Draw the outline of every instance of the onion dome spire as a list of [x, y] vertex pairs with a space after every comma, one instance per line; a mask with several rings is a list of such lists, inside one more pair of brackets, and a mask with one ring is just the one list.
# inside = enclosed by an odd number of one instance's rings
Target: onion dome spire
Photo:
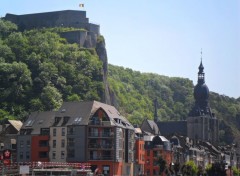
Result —
[[205, 82], [205, 78], [204, 67], [202, 63], [202, 49], [201, 51], [201, 62], [198, 68], [199, 69], [198, 76], [198, 84], [204, 84]]

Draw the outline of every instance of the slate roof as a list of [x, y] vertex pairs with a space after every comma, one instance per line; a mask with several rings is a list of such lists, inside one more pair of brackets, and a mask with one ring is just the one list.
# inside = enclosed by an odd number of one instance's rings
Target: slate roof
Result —
[[186, 136], [187, 136], [187, 121], [183, 120], [184, 121], [171, 121], [161, 122], [157, 122], [157, 125], [160, 131], [161, 135], [166, 136], [172, 135], [175, 134]]
[[141, 125], [141, 127], [140, 127], [142, 131], [147, 134], [150, 133], [154, 135], [156, 135], [160, 134], [159, 131], [159, 129], [156, 123], [152, 120], [144, 119], [144, 120]]
[[89, 117], [90, 117], [93, 104], [93, 101], [88, 101], [90, 102], [64, 102], [57, 112], [56, 113], [56, 117], [61, 117], [61, 121], [54, 126], [62, 126], [63, 118], [64, 117], [70, 117], [70, 118], [65, 125], [73, 125], [76, 118], [81, 118], [77, 124], [80, 125], [87, 125], [89, 121]]
[[[58, 111], [36, 112], [31, 113], [27, 120], [24, 123], [21, 129], [32, 129], [31, 134], [40, 134], [41, 127], [42, 128], [48, 128], [52, 126], [57, 126], [80, 125], [88, 125], [90, 117], [92, 117], [95, 113], [100, 108], [104, 110], [108, 116], [110, 120], [110, 124], [114, 126], [118, 126], [124, 128], [133, 129], [134, 131], [134, 128], [127, 119], [120, 115], [120, 114], [115, 107], [96, 101], [86, 101], [84, 102], [64, 102]], [[118, 118], [118, 121], [113, 120]]]
[[210, 153], [216, 156], [220, 155], [221, 154], [221, 150], [220, 152], [216, 147], [211, 144], [212, 143], [202, 141], [200, 144], [204, 147], [206, 147], [209, 151]]
[[31, 134], [36, 135], [40, 134], [41, 130], [41, 128], [48, 128], [53, 125], [55, 114], [55, 112], [51, 111], [47, 111], [45, 112], [33, 112], [29, 115], [28, 119], [24, 122], [22, 128], [20, 129], [32, 129], [32, 130]]
[[[134, 130], [134, 128], [127, 119], [120, 115], [120, 114], [117, 109], [113, 106], [109, 105], [96, 101], [86, 101], [82, 102], [64, 102], [61, 107], [56, 113], [56, 117], [61, 117], [61, 120], [56, 126], [61, 126], [63, 122], [63, 118], [62, 117], [70, 117], [65, 125], [88, 125], [89, 121], [89, 120], [95, 113], [100, 108], [104, 110], [108, 116], [110, 120], [111, 125], [115, 126], [119, 126], [125, 128], [130, 128]], [[119, 119], [121, 123], [117, 123], [114, 119]], [[77, 119], [79, 119], [79, 120], [76, 124]]]

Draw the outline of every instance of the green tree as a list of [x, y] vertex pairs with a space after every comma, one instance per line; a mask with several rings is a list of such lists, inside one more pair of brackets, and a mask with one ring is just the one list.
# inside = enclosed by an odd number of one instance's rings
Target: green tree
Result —
[[15, 32], [11, 33], [5, 41], [6, 43], [11, 49], [14, 52], [15, 56], [16, 61], [15, 59], [15, 61], [20, 62], [20, 61], [24, 62], [27, 57], [27, 49], [29, 48], [28, 45], [28, 41], [26, 37], [20, 32]]
[[17, 30], [17, 25], [11, 22], [6, 20], [0, 19], [0, 37], [5, 38], [12, 32]]
[[15, 59], [15, 55], [12, 51], [10, 47], [8, 45], [4, 44], [2, 40], [0, 40], [0, 58], [1, 58], [5, 61], [14, 61]]
[[193, 163], [195, 162], [191, 160], [187, 162], [186, 162], [184, 166], [182, 167], [182, 171], [183, 175], [188, 176], [195, 176], [197, 174], [198, 170], [198, 169], [195, 163]]
[[26, 64], [22, 63], [13, 62], [12, 64], [8, 63], [0, 63], [0, 80], [1, 90], [0, 97], [2, 102], [4, 101], [13, 102], [17, 103], [24, 102], [24, 99], [26, 96], [31, 87], [32, 83], [31, 77], [31, 73], [28, 68]]
[[45, 107], [46, 110], [55, 110], [59, 108], [61, 106], [62, 102], [63, 102], [61, 93], [54, 87], [49, 85], [45, 86], [47, 87], [44, 87], [40, 97], [41, 101]]

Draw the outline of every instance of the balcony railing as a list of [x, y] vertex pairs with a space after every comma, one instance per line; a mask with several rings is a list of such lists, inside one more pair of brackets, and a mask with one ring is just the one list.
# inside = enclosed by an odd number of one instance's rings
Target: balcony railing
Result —
[[89, 160], [113, 160], [114, 157], [111, 155], [104, 155], [100, 156], [90, 156]]
[[154, 145], [154, 148], [159, 149], [163, 149], [164, 148], [163, 145]]
[[100, 126], [111, 126], [111, 122], [109, 121], [103, 121], [97, 120], [93, 120], [89, 122], [89, 125]]
[[95, 132], [90, 132], [89, 135], [89, 137], [113, 137], [114, 135], [114, 133], [112, 132], [101, 132], [103, 133]]
[[88, 146], [89, 149], [101, 149], [99, 150], [104, 149], [112, 149], [115, 147], [111, 144], [104, 144], [90, 143]]

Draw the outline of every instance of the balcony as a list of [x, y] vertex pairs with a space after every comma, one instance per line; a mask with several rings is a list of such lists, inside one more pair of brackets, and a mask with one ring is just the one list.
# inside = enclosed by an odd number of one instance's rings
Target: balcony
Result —
[[91, 155], [89, 159], [90, 160], [100, 161], [101, 160], [112, 160], [115, 158], [111, 155], [107, 155], [97, 156], [93, 156]]
[[104, 121], [96, 120], [92, 120], [89, 122], [89, 126], [103, 126], [104, 128], [104, 126], [108, 127], [111, 126], [111, 122], [109, 121]]
[[159, 149], [163, 150], [163, 145], [154, 145], [154, 149]]
[[92, 149], [97, 150], [95, 149], [100, 150], [113, 150], [114, 148], [115, 147], [111, 144], [103, 144], [91, 143], [88, 145], [88, 149]]
[[97, 132], [90, 132], [88, 135], [88, 137], [95, 138], [100, 138], [98, 137], [105, 138], [111, 138], [115, 135], [114, 134], [113, 132], [101, 132], [103, 133]]

